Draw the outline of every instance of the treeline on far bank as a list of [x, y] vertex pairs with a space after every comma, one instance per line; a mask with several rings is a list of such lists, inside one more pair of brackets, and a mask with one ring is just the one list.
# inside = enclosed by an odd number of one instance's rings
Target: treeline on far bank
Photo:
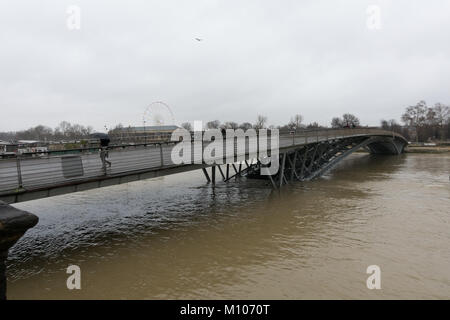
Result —
[[[428, 106], [425, 101], [419, 101], [416, 105], [407, 107], [401, 118], [403, 125], [398, 122], [394, 119], [388, 120], [381, 120], [380, 127], [387, 130], [396, 132], [404, 136], [407, 140], [420, 142], [437, 141], [446, 141], [450, 140], [450, 107], [441, 103], [436, 103], [432, 106]], [[85, 126], [78, 124], [72, 124], [66, 121], [62, 121], [57, 127], [53, 129], [47, 126], [39, 125], [25, 130], [13, 132], [0, 132], [0, 140], [8, 141], [12, 142], [20, 140], [55, 141], [79, 141], [88, 138], [94, 131], [91, 126]], [[281, 130], [294, 130], [327, 128], [329, 126], [322, 126], [315, 122], [307, 124], [303, 124], [303, 117], [300, 113], [292, 117], [288, 123], [279, 126], [269, 125], [267, 117], [259, 114], [254, 124], [246, 122], [240, 124], [230, 121], [222, 123], [218, 120], [210, 121], [206, 123], [206, 129], [220, 128], [231, 129], [235, 129], [240, 128], [246, 130], [250, 128], [260, 129], [265, 128], [277, 128]], [[358, 117], [353, 114], [346, 113], [341, 117], [335, 117], [331, 119], [330, 127], [334, 128], [349, 127], [349, 128], [362, 126]], [[119, 130], [127, 131], [128, 128], [120, 124], [107, 132], [112, 134]], [[192, 130], [192, 123], [184, 123], [180, 125], [188, 130]]]
[[428, 106], [426, 102], [422, 100], [415, 105], [407, 107], [401, 118], [404, 125], [399, 124], [396, 120], [381, 120], [381, 128], [399, 133], [404, 136], [407, 140], [419, 142], [442, 141], [446, 141], [450, 140], [450, 107], [441, 103], [436, 103], [432, 106]]

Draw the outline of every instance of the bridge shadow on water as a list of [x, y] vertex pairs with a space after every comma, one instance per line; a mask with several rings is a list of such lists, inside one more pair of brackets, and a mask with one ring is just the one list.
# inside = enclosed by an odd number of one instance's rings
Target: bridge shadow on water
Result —
[[[336, 243], [340, 232], [355, 225], [367, 223], [368, 215], [360, 214], [364, 199], [376, 191], [361, 186], [366, 182], [389, 178], [405, 163], [405, 156], [383, 156], [357, 154], [351, 156], [322, 178], [308, 182], [295, 182], [274, 191], [266, 181], [242, 178], [226, 183], [219, 183], [214, 187], [204, 183], [201, 172], [193, 172], [23, 203], [16, 206], [39, 215], [40, 223], [26, 234], [12, 250], [8, 262], [11, 298], [25, 286], [29, 294], [52, 298], [119, 298], [124, 296], [132, 298], [228, 298], [223, 287], [238, 286], [242, 281], [253, 281], [245, 278], [243, 270], [253, 269], [256, 276], [266, 268], [273, 269], [272, 281], [276, 282], [277, 260], [283, 261], [281, 268], [312, 268], [324, 262], [314, 259], [314, 250], [325, 250], [330, 246], [344, 246], [363, 247], [368, 243], [354, 239], [342, 239]], [[69, 264], [78, 264], [84, 271], [84, 289], [79, 292], [64, 290], [66, 276], [65, 269]], [[329, 251], [327, 259], [339, 259]], [[113, 280], [121, 278], [119, 284]]]

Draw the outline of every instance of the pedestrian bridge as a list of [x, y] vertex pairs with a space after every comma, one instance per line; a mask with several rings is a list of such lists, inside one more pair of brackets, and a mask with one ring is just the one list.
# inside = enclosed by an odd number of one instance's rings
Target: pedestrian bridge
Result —
[[[243, 176], [267, 179], [274, 188], [296, 181], [310, 180], [323, 174], [356, 150], [364, 148], [371, 153], [396, 155], [402, 153], [407, 142], [402, 136], [396, 133], [375, 128], [348, 128], [340, 129], [304, 130], [294, 132], [279, 133], [279, 169], [275, 174], [266, 176], [260, 175], [261, 170], [270, 164], [263, 164], [258, 154], [250, 153], [247, 144], [245, 149], [239, 153], [234, 140], [235, 157], [222, 158], [217, 163], [175, 164], [171, 159], [172, 150], [178, 142], [151, 144], [116, 146], [109, 147], [109, 160], [112, 165], [105, 168], [100, 156], [100, 150], [86, 149], [72, 150], [65, 154], [54, 152], [22, 154], [12, 158], [0, 160], [0, 200], [10, 203], [14, 203], [81, 191], [194, 170], [203, 170], [208, 182], [215, 184], [219, 179], [226, 182], [233, 178]], [[192, 147], [193, 154], [202, 151]], [[209, 142], [204, 142], [204, 148]]]

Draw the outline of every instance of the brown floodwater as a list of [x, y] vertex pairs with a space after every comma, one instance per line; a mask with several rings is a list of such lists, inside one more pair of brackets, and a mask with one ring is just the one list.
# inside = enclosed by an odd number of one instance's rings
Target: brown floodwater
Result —
[[[318, 298], [347, 299], [415, 298], [450, 299], [450, 154], [410, 154], [395, 156], [373, 156], [365, 154], [354, 154], [325, 176], [310, 182], [296, 182], [275, 192], [261, 180], [242, 179], [218, 184], [213, 188], [205, 183], [201, 171], [181, 174], [18, 204], [16, 206], [34, 213], [40, 217], [40, 223], [27, 233], [11, 251], [8, 261], [9, 299], [314, 299]], [[66, 268], [73, 263], [81, 268], [81, 290], [68, 290]], [[366, 285], [368, 265], [378, 265], [381, 270], [381, 290], [369, 290]]]

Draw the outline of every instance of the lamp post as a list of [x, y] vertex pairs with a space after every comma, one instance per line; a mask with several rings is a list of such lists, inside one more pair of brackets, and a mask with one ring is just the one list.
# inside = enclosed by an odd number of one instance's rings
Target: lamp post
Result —
[[147, 143], [146, 128], [146, 122], [144, 117], [143, 119], [143, 123], [144, 127], [143, 125], [144, 131], [144, 138], [145, 144], [144, 142], [145, 146]]

